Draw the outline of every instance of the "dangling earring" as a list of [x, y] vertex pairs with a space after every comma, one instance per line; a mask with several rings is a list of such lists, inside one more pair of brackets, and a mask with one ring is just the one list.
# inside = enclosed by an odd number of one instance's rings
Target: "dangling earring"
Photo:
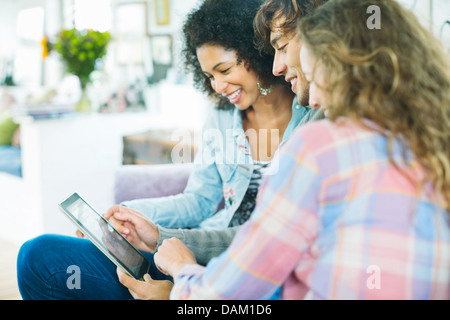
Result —
[[266, 96], [270, 93], [272, 92], [272, 87], [273, 89], [272, 85], [268, 88], [266, 89], [261, 86], [258, 80], [257, 82], [257, 86], [259, 90], [262, 95]]

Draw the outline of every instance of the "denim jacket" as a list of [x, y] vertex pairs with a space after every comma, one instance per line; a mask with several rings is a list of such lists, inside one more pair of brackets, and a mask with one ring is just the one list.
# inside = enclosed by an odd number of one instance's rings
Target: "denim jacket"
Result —
[[[159, 198], [141, 199], [123, 202], [122, 205], [138, 210], [147, 216], [150, 220], [159, 225], [170, 228], [210, 228], [219, 229], [227, 227], [232, 217], [239, 206], [248, 188], [253, 170], [253, 163], [249, 144], [243, 128], [241, 112], [238, 108], [230, 110], [222, 110], [214, 109], [208, 116], [203, 127], [200, 147], [195, 157], [194, 166], [185, 189], [183, 193], [177, 195]], [[292, 116], [283, 136], [280, 146], [286, 141], [310, 108], [299, 105], [295, 98], [292, 107]], [[223, 210], [217, 210], [224, 200]]]

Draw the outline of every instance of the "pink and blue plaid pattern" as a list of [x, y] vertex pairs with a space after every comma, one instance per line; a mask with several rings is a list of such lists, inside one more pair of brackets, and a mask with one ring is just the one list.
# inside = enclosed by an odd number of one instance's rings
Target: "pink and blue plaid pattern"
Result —
[[[450, 214], [439, 205], [439, 196], [432, 197], [433, 191], [429, 186], [418, 183], [425, 173], [412, 158], [410, 164], [402, 166], [409, 178], [387, 159], [387, 139], [374, 130], [366, 129], [349, 120], [341, 119], [334, 123], [324, 120], [306, 125], [299, 129], [282, 149], [277, 163], [279, 172], [265, 181], [259, 194], [257, 208], [251, 218], [239, 231], [229, 249], [206, 267], [187, 266], [181, 271], [170, 298], [217, 299], [269, 299], [278, 287], [282, 287], [281, 298], [288, 299], [450, 299]], [[392, 147], [394, 158], [401, 160], [401, 144], [397, 141]]]

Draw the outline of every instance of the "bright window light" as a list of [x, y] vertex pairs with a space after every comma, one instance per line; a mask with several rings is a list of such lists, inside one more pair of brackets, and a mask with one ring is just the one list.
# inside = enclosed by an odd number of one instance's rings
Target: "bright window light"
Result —
[[44, 9], [41, 7], [32, 8], [20, 11], [17, 17], [17, 28], [16, 30], [18, 38], [23, 39], [31, 40], [40, 42], [43, 36], [44, 24]]
[[74, 12], [75, 27], [80, 30], [85, 29], [91, 29], [96, 30], [102, 32], [108, 31], [111, 27], [111, 0], [75, 0], [74, 4], [75, 14]]

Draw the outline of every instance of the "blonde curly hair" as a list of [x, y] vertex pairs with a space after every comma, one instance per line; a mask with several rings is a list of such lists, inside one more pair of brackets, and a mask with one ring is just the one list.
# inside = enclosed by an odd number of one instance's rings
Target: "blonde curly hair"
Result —
[[[326, 90], [330, 98], [327, 105], [328, 111], [327, 117], [332, 121], [342, 116], [354, 119], [363, 125], [362, 119], [368, 119], [380, 126], [380, 133], [387, 136], [390, 148], [395, 139], [401, 139], [408, 148], [404, 149], [403, 162], [408, 163], [408, 149], [425, 169], [426, 175], [421, 183], [431, 182], [446, 209], [450, 211], [450, 67], [449, 58], [443, 49], [442, 45], [432, 34], [422, 27], [416, 16], [393, 0], [334, 0], [316, 9], [313, 15], [299, 20], [297, 30], [302, 42], [310, 51], [326, 72]], [[370, 16], [366, 9], [374, 4], [380, 8], [381, 29], [369, 29], [366, 21]], [[400, 167], [392, 157], [392, 151], [389, 147], [390, 161]]]

